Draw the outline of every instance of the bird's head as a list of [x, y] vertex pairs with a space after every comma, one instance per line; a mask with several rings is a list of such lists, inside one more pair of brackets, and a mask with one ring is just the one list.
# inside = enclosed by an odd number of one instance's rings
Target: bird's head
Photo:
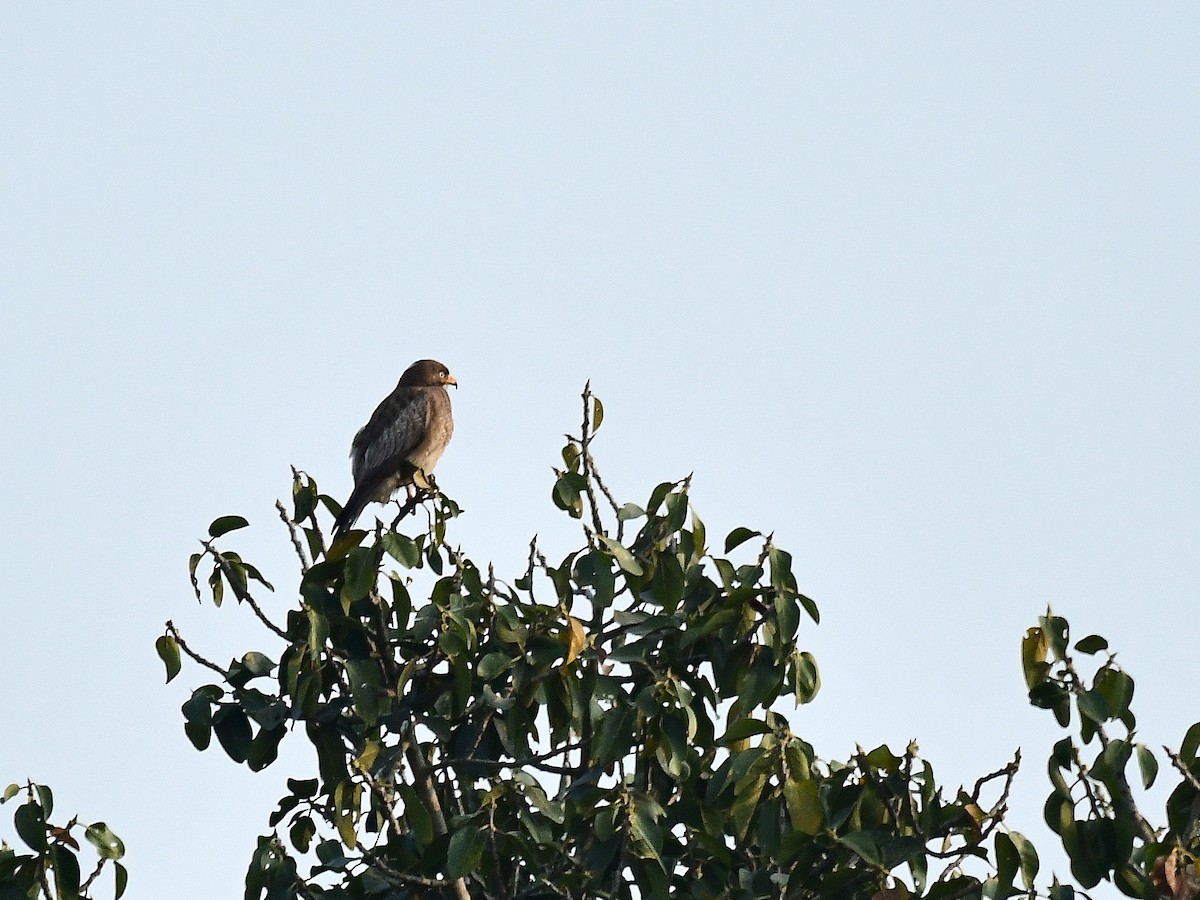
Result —
[[457, 382], [444, 364], [432, 359], [422, 359], [409, 366], [400, 378], [399, 385], [407, 387], [427, 387], [451, 385], [457, 386]]

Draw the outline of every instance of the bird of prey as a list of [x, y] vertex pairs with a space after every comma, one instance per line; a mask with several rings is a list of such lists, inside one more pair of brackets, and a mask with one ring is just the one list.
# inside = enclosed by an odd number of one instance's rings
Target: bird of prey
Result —
[[354, 488], [335, 525], [334, 540], [350, 529], [369, 501], [385, 503], [403, 486], [430, 487], [428, 477], [451, 438], [453, 430], [452, 408], [446, 385], [458, 385], [446, 366], [434, 360], [424, 359], [411, 364], [401, 376], [395, 389], [380, 404], [352, 441], [351, 456]]

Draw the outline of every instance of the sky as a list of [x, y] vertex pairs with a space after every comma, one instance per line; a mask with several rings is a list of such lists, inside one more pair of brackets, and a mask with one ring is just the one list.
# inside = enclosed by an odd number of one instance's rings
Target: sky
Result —
[[471, 557], [517, 575], [533, 533], [566, 550], [572, 526], [549, 500], [563, 432], [577, 430], [585, 380], [607, 407], [594, 451], [619, 501], [643, 502], [655, 484], [694, 472], [692, 502], [714, 536], [742, 525], [773, 532], [823, 617], [798, 635], [823, 671], [820, 697], [790, 717], [825, 759], [915, 738], [942, 780], [970, 783], [1024, 749], [1011, 820], [1064, 873], [1041, 818], [1047, 754], [1060, 732], [1026, 702], [1018, 642], [1049, 604], [1081, 635], [1107, 634], [1135, 682], [1140, 740], [1177, 745], [1198, 713], [1187, 687], [1195, 646], [1189, 615], [1200, 591], [1200, 54], [1200, 8], [1189, 4], [456, 4], [40, 4], [0, 8], [0, 410], [7, 438], [0, 445], [0, 783], [30, 779], [52, 785], [60, 818], [104, 819], [127, 843], [131, 899], [239, 897], [247, 861], [287, 778], [313, 770], [303, 741], [285, 741], [279, 763], [257, 776], [186, 741], [178, 706], [205, 677], [191, 668], [168, 686], [152, 645], [168, 618], [215, 659], [278, 650], [243, 608], [198, 606], [187, 580], [187, 558], [216, 515], [241, 513], [254, 525], [229, 541], [280, 589], [265, 604], [282, 618], [298, 574], [272, 503], [288, 494], [293, 463], [338, 497], [349, 493], [348, 442], [411, 360], [437, 357], [457, 376], [455, 439], [438, 465], [439, 484], [465, 508], [451, 535]]

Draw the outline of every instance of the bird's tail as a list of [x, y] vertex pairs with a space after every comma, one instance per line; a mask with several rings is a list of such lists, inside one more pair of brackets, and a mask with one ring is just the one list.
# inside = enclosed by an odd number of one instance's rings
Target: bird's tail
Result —
[[351, 528], [359, 517], [370, 499], [366, 491], [360, 486], [354, 489], [342, 510], [335, 523], [332, 538], [335, 541]]

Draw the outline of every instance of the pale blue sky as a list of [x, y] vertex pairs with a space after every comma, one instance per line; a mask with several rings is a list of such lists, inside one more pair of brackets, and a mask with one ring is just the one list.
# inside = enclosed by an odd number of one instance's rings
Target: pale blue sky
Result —
[[166, 688], [151, 644], [168, 617], [217, 657], [276, 648], [242, 610], [195, 606], [185, 562], [212, 517], [238, 511], [258, 526], [235, 543], [283, 589], [295, 575], [272, 505], [296, 463], [338, 495], [349, 491], [348, 440], [410, 360], [433, 355], [456, 372], [456, 438], [439, 466], [439, 482], [468, 510], [455, 532], [467, 552], [514, 575], [535, 530], [565, 548], [565, 521], [548, 500], [562, 432], [578, 427], [578, 393], [588, 377], [608, 408], [598, 459], [621, 500], [643, 501], [653, 484], [695, 471], [694, 502], [714, 535], [743, 524], [775, 532], [824, 618], [800, 637], [822, 665], [824, 693], [794, 719], [827, 758], [915, 737], [945, 779], [970, 780], [1025, 747], [1013, 825], [1051, 848], [1040, 819], [1051, 719], [1025, 704], [1018, 639], [1049, 602], [1083, 633], [1107, 633], [1139, 685], [1135, 703], [1148, 744], [1176, 743], [1200, 713], [1189, 689], [1200, 566], [1200, 53], [1200, 10], [1189, 4], [556, 5], [33, 4], [0, 10], [0, 275], [4, 442], [0, 574], [0, 783], [29, 777], [54, 785], [62, 813], [106, 819], [128, 844], [132, 899], [238, 897], [248, 857], [287, 776], [309, 771], [302, 741], [260, 776], [189, 746], [177, 707], [203, 678], [193, 669]]

